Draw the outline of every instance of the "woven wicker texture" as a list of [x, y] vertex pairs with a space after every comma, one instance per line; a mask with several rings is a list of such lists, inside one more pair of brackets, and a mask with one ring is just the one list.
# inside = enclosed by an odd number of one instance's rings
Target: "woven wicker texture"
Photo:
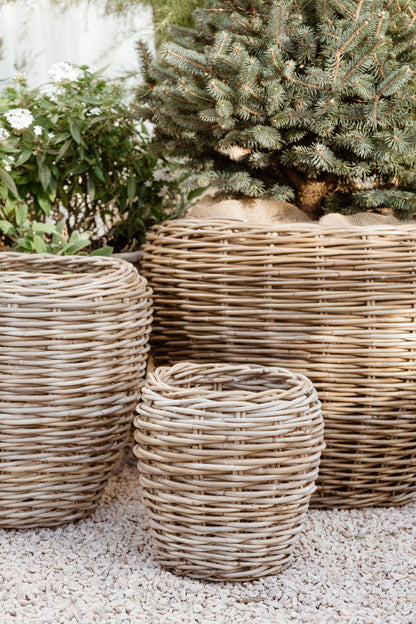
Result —
[[290, 561], [315, 484], [323, 442], [323, 420], [316, 391], [307, 378], [279, 368], [225, 364], [201, 365], [183, 362], [170, 367], [161, 367], [148, 374], [135, 422], [137, 444], [133, 450], [139, 459], [140, 481], [159, 562], [176, 573], [213, 580], [252, 579], [279, 572]]
[[154, 290], [155, 312], [153, 343], [157, 364], [182, 360], [244, 362], [284, 366], [307, 375], [316, 387], [323, 407], [327, 447], [322, 458], [317, 492], [312, 501], [313, 505], [350, 507], [380, 505], [400, 505], [414, 499], [416, 492], [416, 225], [329, 228], [312, 224], [281, 225], [275, 228], [261, 228], [230, 221], [186, 219], [161, 225], [149, 235], [143, 266]]
[[99, 498], [128, 435], [146, 366], [151, 317], [150, 289], [131, 264], [124, 261], [98, 257], [33, 255], [2, 252], [0, 256], [0, 527], [20, 527], [53, 526], [77, 519], [92, 511]]

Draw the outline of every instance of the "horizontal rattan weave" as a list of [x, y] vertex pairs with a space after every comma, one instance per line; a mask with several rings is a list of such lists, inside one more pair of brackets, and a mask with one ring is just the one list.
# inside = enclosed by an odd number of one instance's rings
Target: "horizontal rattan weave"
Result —
[[166, 223], [150, 232], [143, 262], [144, 271], [154, 291], [155, 312], [152, 340], [157, 364], [181, 360], [244, 362], [284, 366], [307, 375], [318, 390], [324, 413], [326, 448], [321, 463], [317, 494], [312, 501], [312, 505], [341, 506], [401, 505], [416, 496], [416, 224], [333, 229], [313, 224], [299, 224], [259, 227], [235, 221], [185, 219]]
[[139, 459], [140, 481], [159, 562], [176, 573], [213, 580], [252, 579], [279, 572], [290, 561], [315, 484], [323, 442], [323, 422], [317, 394], [310, 381], [302, 375], [295, 375], [285, 369], [243, 365], [213, 364], [200, 365], [183, 362], [171, 367], [162, 367], [148, 374], [135, 422], [137, 444], [133, 450]]
[[151, 317], [150, 289], [131, 264], [121, 260], [97, 257], [33, 255], [1, 252], [0, 257], [0, 526], [13, 528], [57, 525], [77, 519], [92, 511], [98, 500], [129, 433], [146, 364]]

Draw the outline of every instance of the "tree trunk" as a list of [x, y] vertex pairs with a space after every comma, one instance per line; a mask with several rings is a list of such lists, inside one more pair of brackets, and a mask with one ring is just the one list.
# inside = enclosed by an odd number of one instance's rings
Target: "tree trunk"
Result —
[[318, 220], [324, 213], [322, 205], [324, 199], [327, 194], [334, 186], [335, 178], [333, 181], [330, 175], [316, 179], [310, 179], [293, 169], [288, 168], [284, 170], [288, 179], [295, 189], [296, 193], [296, 198], [295, 203], [304, 213], [314, 220]]

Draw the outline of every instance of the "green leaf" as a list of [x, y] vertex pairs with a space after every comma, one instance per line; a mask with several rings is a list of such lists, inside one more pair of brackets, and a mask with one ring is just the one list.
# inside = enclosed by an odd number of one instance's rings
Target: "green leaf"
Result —
[[[61, 250], [65, 246], [67, 242], [65, 238], [55, 231], [52, 236], [52, 244], [54, 248], [54, 250]], [[57, 253], [57, 251], [54, 252]]]
[[39, 205], [44, 213], [48, 215], [50, 212], [51, 207], [51, 203], [49, 199], [46, 197], [39, 194], [36, 198]]
[[43, 238], [37, 235], [36, 234], [33, 238], [33, 246], [36, 252], [39, 253], [47, 253], [48, 249]]
[[48, 166], [44, 164], [41, 164], [39, 168], [39, 178], [43, 188], [45, 190], [47, 189], [49, 184], [51, 180], [51, 172]]
[[89, 240], [78, 240], [76, 241], [70, 242], [64, 247], [63, 248], [60, 253], [63, 255], [64, 254], [75, 254], [83, 248], [89, 246], [90, 242]]
[[95, 250], [88, 255], [93, 256], [107, 256], [107, 257], [112, 255], [114, 248], [110, 246], [105, 246], [105, 247]]
[[32, 155], [32, 150], [24, 150], [16, 161], [15, 166], [17, 167], [25, 163]]
[[6, 235], [14, 234], [16, 231], [12, 223], [9, 222], [5, 220], [0, 220], [0, 230]]
[[69, 139], [63, 144], [58, 153], [55, 159], [56, 164], [66, 153], [71, 145], [72, 141], [73, 140]]
[[70, 238], [70, 242], [76, 241], [80, 239], [80, 233], [77, 231], [73, 231]]
[[33, 224], [32, 222], [32, 228], [34, 232], [48, 233], [51, 234], [55, 233], [56, 230], [54, 225], [51, 223], [34, 222]]
[[92, 201], [94, 200], [95, 196], [95, 185], [92, 176], [88, 176], [87, 183], [87, 190], [88, 194]]
[[102, 103], [100, 99], [99, 98], [89, 97], [83, 97], [83, 101], [85, 102], [93, 105], [96, 106], [100, 105]]
[[26, 220], [28, 216], [28, 206], [25, 204], [20, 204], [16, 210], [15, 215], [15, 219], [18, 226], [22, 225]]
[[81, 143], [81, 125], [79, 121], [74, 120], [70, 120], [69, 123], [70, 131], [72, 136], [75, 141], [79, 144]]
[[80, 163], [79, 163], [69, 171], [69, 173], [75, 175], [79, 175], [87, 171], [88, 171], [88, 167], [86, 164]]
[[[5, 212], [9, 220], [13, 221], [16, 208], [17, 208], [19, 202], [15, 199], [10, 197], [11, 196], [7, 196], [4, 200], [4, 206]], [[0, 188], [4, 188], [5, 187], [0, 187]]]
[[65, 224], [65, 220], [63, 219], [56, 224], [55, 228], [56, 232], [60, 235], [62, 235], [64, 228]]
[[97, 164], [94, 169], [94, 171], [99, 180], [100, 180], [105, 183], [106, 182], [103, 171], [102, 170]]
[[17, 241], [17, 249], [19, 252], [21, 247], [24, 251], [27, 251], [32, 252], [34, 249], [33, 242], [27, 238], [19, 238]]
[[13, 179], [9, 174], [8, 172], [3, 169], [0, 169], [0, 177], [4, 184], [12, 193], [15, 197], [19, 199], [20, 197], [15, 183]]
[[190, 201], [200, 196], [204, 192], [205, 188], [206, 187], [201, 187], [203, 188], [198, 188], [193, 190], [188, 193], [188, 200]]

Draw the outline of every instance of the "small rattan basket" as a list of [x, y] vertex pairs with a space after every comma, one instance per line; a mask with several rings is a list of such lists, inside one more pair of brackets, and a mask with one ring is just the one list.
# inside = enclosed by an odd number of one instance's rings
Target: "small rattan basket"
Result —
[[311, 502], [313, 506], [355, 507], [401, 505], [414, 500], [416, 493], [416, 224], [383, 226], [331, 228], [316, 224], [291, 224], [262, 227], [236, 221], [183, 219], [164, 223], [149, 234], [143, 262], [143, 271], [154, 291], [153, 350], [156, 366], [182, 360], [204, 362], [217, 361], [241, 363], [246, 361], [268, 366], [284, 366], [308, 376], [318, 392], [324, 414], [326, 447], [322, 457], [316, 492]]
[[320, 406], [315, 389], [307, 378], [280, 368], [223, 364], [201, 365], [183, 362], [170, 367], [162, 367], [148, 374], [135, 422], [136, 427], [134, 452], [139, 459], [140, 481], [159, 563], [176, 573], [212, 580], [246, 580], [277, 573], [290, 562], [315, 484], [323, 442], [323, 423]]
[[145, 280], [129, 262], [100, 257], [32, 255], [2, 252], [0, 256], [0, 528], [15, 528], [59, 525], [82, 517], [93, 510], [127, 440], [146, 366], [151, 317], [151, 292]]

